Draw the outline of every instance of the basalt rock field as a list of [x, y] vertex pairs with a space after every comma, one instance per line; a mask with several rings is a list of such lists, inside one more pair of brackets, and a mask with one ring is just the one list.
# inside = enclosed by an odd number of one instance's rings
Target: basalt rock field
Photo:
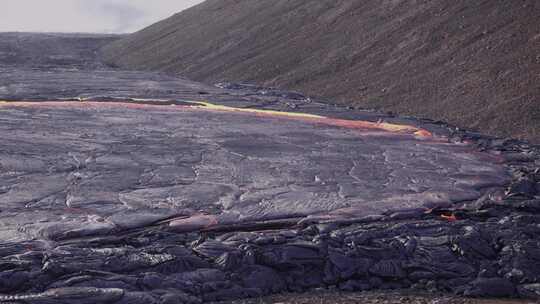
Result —
[[[157, 72], [128, 71], [103, 65], [96, 54], [101, 45], [120, 37], [103, 36], [0, 33], [0, 55], [0, 170], [0, 303], [198, 303], [324, 288], [352, 291], [411, 288], [481, 297], [540, 298], [540, 150], [524, 141], [491, 137], [458, 129], [443, 123], [328, 105], [293, 91], [227, 82], [212, 86]], [[39, 49], [48, 40], [72, 47]]]

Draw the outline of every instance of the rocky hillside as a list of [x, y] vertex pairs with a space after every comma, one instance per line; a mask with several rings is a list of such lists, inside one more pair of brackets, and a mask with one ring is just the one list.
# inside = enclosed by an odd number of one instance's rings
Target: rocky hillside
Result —
[[540, 143], [540, 2], [533, 0], [502, 1], [498, 0], [316, 0], [208, 0], [203, 3], [107, 46], [103, 51], [107, 63], [129, 68], [173, 72], [201, 81], [243, 81], [298, 90], [344, 104], [430, 118], [496, 135], [527, 138]]

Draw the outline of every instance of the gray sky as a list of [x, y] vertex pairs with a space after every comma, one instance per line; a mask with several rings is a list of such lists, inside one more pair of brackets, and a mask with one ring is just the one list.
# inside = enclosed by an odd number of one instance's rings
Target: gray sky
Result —
[[204, 0], [0, 0], [0, 32], [11, 31], [67, 32], [89, 32], [112, 33], [123, 33], [136, 31], [173, 14], [203, 1]]

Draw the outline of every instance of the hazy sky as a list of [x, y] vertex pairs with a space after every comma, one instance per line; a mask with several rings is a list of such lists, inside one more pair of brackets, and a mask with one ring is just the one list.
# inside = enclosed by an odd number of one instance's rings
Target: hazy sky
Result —
[[0, 32], [11, 31], [69, 32], [88, 32], [123, 33], [136, 31], [173, 14], [203, 1], [204, 0], [0, 0]]

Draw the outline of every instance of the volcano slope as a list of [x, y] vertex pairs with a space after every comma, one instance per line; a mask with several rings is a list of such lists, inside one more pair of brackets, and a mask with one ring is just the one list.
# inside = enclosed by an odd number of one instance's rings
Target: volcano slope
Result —
[[538, 53], [540, 46], [540, 3], [535, 0], [516, 1], [444, 0], [427, 1], [333, 0], [308, 1], [266, 0], [210, 0], [107, 46], [104, 51], [107, 62], [122, 67], [178, 73], [195, 80], [207, 82], [242, 81], [298, 90], [314, 96], [329, 98], [330, 102], [365, 108], [372, 108], [441, 120], [460, 126], [500, 136], [520, 137], [540, 142], [540, 57]]
[[[440, 123], [335, 107], [315, 102], [298, 93], [238, 84], [224, 84], [214, 87], [161, 74], [110, 69], [87, 57], [84, 65], [76, 63], [1, 65], [0, 89], [0, 135], [0, 303], [195, 303], [251, 297], [287, 291], [300, 291], [318, 287], [332, 287], [351, 291], [416, 287], [474, 296], [540, 297], [540, 242], [539, 151], [525, 142], [497, 139], [461, 131]], [[43, 41], [43, 35], [27, 34], [28, 43]]]

